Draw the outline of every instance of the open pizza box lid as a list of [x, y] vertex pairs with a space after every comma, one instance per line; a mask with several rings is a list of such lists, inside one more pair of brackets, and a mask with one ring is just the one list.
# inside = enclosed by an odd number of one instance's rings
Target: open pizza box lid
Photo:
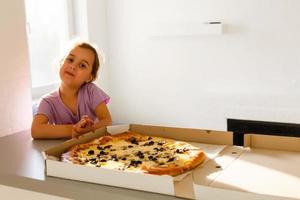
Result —
[[[244, 139], [244, 148], [235, 146], [228, 148], [222, 153], [223, 155], [209, 161], [203, 170], [195, 170], [193, 174], [194, 176], [194, 190], [196, 199], [234, 199], [232, 200], [245, 199], [258, 200], [262, 199], [267, 200], [296, 199], [300, 199], [300, 193], [299, 189], [300, 183], [300, 138], [280, 136], [263, 135], [255, 134], [245, 134]], [[230, 151], [235, 153], [233, 154], [239, 156], [235, 159], [231, 159]], [[213, 168], [214, 165], [219, 165], [219, 170]], [[208, 167], [210, 165], [213, 167]]]
[[[71, 139], [57, 146], [50, 148], [43, 152], [46, 164], [46, 175], [51, 176], [58, 177], [82, 181], [102, 184], [133, 189], [164, 194], [186, 198], [195, 199], [195, 195], [193, 181], [194, 174], [193, 171], [202, 171], [206, 166], [211, 167], [210, 161], [218, 157], [223, 152], [226, 150], [228, 145], [232, 146], [232, 132], [213, 131], [194, 129], [174, 128], [131, 124], [129, 125], [120, 125], [99, 129], [92, 133], [89, 133], [84, 135], [78, 139]], [[191, 172], [175, 178], [170, 176], [164, 175], [162, 176], [147, 174], [128, 172], [91, 167], [62, 162], [58, 160], [61, 154], [74, 145], [87, 142], [93, 139], [104, 135], [121, 133], [128, 130], [132, 130], [141, 134], [165, 137], [172, 138], [177, 140], [188, 141], [195, 145], [199, 145], [207, 153], [208, 159], [200, 166]]]

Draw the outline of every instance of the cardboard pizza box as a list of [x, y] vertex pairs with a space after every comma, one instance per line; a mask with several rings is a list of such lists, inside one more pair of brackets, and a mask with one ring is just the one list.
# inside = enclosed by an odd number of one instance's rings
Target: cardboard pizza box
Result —
[[[284, 199], [300, 199], [300, 170], [298, 169], [300, 165], [300, 138], [251, 134], [245, 134], [245, 147], [233, 146], [232, 142], [233, 132], [203, 130], [130, 124], [126, 125], [113, 126], [97, 130], [95, 133], [89, 133], [78, 139], [73, 139], [47, 150], [43, 152], [46, 164], [46, 175], [108, 185], [164, 194], [171, 195], [184, 198], [206, 200], [213, 199], [252, 199], [250, 200], [269, 199], [277, 200]], [[60, 162], [54, 159], [58, 157], [67, 149], [75, 144], [87, 142], [97, 137], [108, 134], [114, 134], [125, 130], [131, 130], [142, 134], [159, 136], [172, 138], [198, 144], [205, 150], [209, 158], [206, 162], [181, 179], [177, 180], [169, 176], [161, 176], [135, 173], [89, 167]]]
[[[220, 163], [218, 159], [225, 159], [224, 156], [219, 157], [214, 160], [214, 162], [218, 163], [222, 169], [221, 172], [211, 176], [215, 173], [207, 172], [208, 169], [213, 170], [213, 164], [210, 169], [207, 164], [205, 170], [194, 170], [194, 186], [195, 198], [200, 199], [251, 199], [255, 200], [262, 199], [272, 199], [276, 200], [283, 199], [300, 199], [300, 192], [299, 188], [300, 184], [300, 172], [299, 168], [300, 164], [300, 138], [279, 136], [251, 134], [245, 134], [245, 147], [242, 148], [238, 158], [233, 160], [229, 165], [223, 168], [224, 164]], [[236, 147], [232, 147], [233, 152], [240, 150]]]
[[179, 128], [153, 126], [143, 125], [132, 124], [128, 125], [120, 125], [99, 129], [94, 132], [86, 134], [78, 139], [71, 139], [59, 145], [46, 150], [43, 153], [45, 160], [45, 166], [46, 175], [82, 181], [102, 184], [139, 190], [164, 194], [191, 199], [195, 199], [195, 196], [193, 182], [193, 173], [187, 173], [183, 176], [179, 178], [165, 175], [163, 176], [129, 172], [84, 166], [61, 162], [59, 159], [60, 155], [72, 146], [76, 144], [84, 143], [101, 136], [120, 133], [129, 130], [137, 132], [141, 134], [172, 138], [178, 140], [187, 141], [199, 146], [205, 150], [209, 158], [201, 165], [197, 169], [205, 168], [209, 161], [221, 155], [223, 151], [232, 146], [232, 133], [230, 132], [193, 129]]

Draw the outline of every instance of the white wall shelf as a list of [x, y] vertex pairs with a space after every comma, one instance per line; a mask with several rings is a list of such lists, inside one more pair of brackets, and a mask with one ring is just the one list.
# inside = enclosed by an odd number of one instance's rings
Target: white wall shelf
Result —
[[222, 22], [218, 21], [214, 21], [212, 22], [169, 22], [161, 23], [163, 22], [155, 23], [153, 26], [153, 30], [151, 36], [187, 36], [208, 35], [221, 35], [223, 32], [223, 26]]

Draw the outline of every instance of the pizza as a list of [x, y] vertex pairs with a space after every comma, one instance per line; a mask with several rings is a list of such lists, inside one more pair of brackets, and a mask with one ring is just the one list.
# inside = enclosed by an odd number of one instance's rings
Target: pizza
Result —
[[146, 136], [130, 131], [111, 136], [105, 136], [95, 139], [90, 142], [73, 146], [61, 155], [61, 161], [69, 163], [73, 163], [83, 165], [102, 168], [144, 173], [150, 174], [175, 176], [186, 172], [200, 165], [206, 158], [205, 154], [201, 149], [186, 142], [173, 140], [174, 139], [152, 136]]

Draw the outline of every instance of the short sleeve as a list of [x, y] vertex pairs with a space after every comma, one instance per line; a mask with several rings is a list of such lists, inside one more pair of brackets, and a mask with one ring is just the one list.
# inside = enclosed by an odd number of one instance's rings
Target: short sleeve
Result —
[[89, 90], [91, 106], [92, 106], [93, 110], [95, 110], [98, 105], [103, 102], [105, 102], [105, 104], [108, 104], [110, 100], [110, 97], [101, 89], [94, 84], [90, 84]]
[[51, 113], [51, 107], [50, 105], [45, 99], [41, 99], [37, 107], [37, 111], [36, 111], [35, 115], [40, 114], [41, 114], [45, 115], [48, 119], [49, 121], [53, 120], [49, 118], [52, 116]]

